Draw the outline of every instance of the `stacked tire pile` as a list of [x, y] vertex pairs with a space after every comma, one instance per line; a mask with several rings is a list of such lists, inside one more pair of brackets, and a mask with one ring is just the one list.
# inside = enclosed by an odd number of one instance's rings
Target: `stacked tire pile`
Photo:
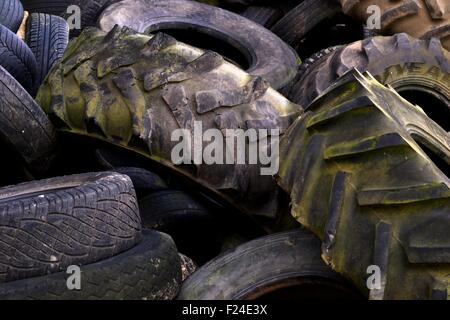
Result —
[[[0, 143], [4, 150], [0, 176], [0, 299], [8, 299], [400, 299], [448, 299], [450, 286], [450, 51], [450, 5], [440, 0], [347, 1], [343, 0], [285, 0], [281, 1], [245, 0], [196, 1], [182, 0], [10, 0], [0, 3]], [[173, 154], [179, 144], [172, 136], [179, 130], [191, 140], [211, 128], [220, 133], [200, 142], [200, 147], [225, 137], [228, 130], [268, 130], [268, 136], [244, 139], [247, 151], [256, 145], [263, 151], [274, 151], [272, 142], [280, 135], [279, 172], [263, 176], [264, 165], [246, 161], [238, 164], [204, 163], [189, 152], [187, 162], [173, 162]]]

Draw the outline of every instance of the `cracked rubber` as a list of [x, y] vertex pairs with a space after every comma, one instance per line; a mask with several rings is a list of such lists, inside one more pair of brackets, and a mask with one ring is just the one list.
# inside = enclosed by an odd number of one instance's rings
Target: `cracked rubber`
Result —
[[[384, 87], [371, 76], [352, 71], [344, 76], [309, 107], [305, 115], [294, 124], [282, 139], [280, 153], [286, 156], [282, 157], [278, 184], [291, 196], [292, 214], [300, 223], [313, 231], [322, 241], [322, 258], [335, 270], [351, 280], [372, 299], [413, 299], [448, 298], [450, 266], [450, 236], [448, 231], [450, 224], [450, 182], [447, 176], [450, 172], [450, 135], [425, 115], [422, 109], [407, 102], [392, 89]], [[380, 267], [381, 287], [369, 291], [366, 282], [369, 276], [366, 270], [373, 265]]]
[[0, 24], [4, 26], [14, 32], [17, 32], [22, 22], [24, 15], [24, 8], [19, 0], [4, 0], [6, 1], [1, 1], [0, 6]]
[[34, 174], [42, 174], [49, 168], [56, 144], [55, 130], [47, 116], [40, 107], [27, 92], [4, 68], [0, 66], [0, 140], [10, 146], [20, 157]]
[[40, 89], [37, 100], [47, 113], [54, 119], [61, 131], [98, 138], [144, 155], [196, 183], [248, 213], [275, 215], [275, 207], [267, 205], [276, 198], [276, 185], [271, 176], [261, 176], [261, 165], [174, 165], [171, 159], [173, 148], [180, 143], [171, 141], [172, 134], [175, 130], [184, 129], [187, 136], [192, 136], [196, 121], [201, 121], [204, 130], [214, 128], [223, 131], [227, 129], [259, 129], [278, 130], [282, 134], [302, 111], [300, 107], [292, 103], [269, 87], [268, 83], [259, 77], [251, 76], [213, 52], [201, 50], [176, 41], [173, 37], [160, 33], [155, 36], [140, 34], [130, 29], [116, 27], [107, 34], [97, 29], [89, 28], [70, 44], [61, 63], [54, 68]]
[[37, 67], [36, 60], [31, 50], [22, 40], [17, 37], [17, 35], [4, 26], [0, 25], [0, 65], [8, 71], [29, 93], [33, 90]]
[[36, 59], [38, 68], [35, 80], [35, 87], [34, 92], [37, 92], [37, 90], [54, 64], [58, 62], [63, 56], [69, 40], [69, 28], [67, 22], [60, 17], [42, 13], [34, 13], [29, 16], [27, 24], [26, 36], [25, 41], [33, 53]]
[[0, 284], [0, 299], [5, 300], [143, 300], [171, 300], [177, 295], [181, 281], [180, 258], [174, 243], [170, 237], [161, 233], [150, 231], [143, 231], [143, 241], [134, 248], [108, 259], [81, 267], [81, 290], [68, 290], [67, 281], [71, 274], [62, 272], [46, 276], [16, 281], [10, 283]]
[[320, 95], [341, 76], [355, 67], [361, 72], [369, 72], [383, 84], [390, 85], [400, 92], [406, 90], [426, 93], [435, 97], [441, 101], [444, 108], [450, 110], [450, 53], [444, 49], [437, 39], [425, 40], [415, 39], [403, 33], [390, 37], [376, 37], [367, 39], [342, 47], [327, 55], [321, 60], [316, 62], [304, 73], [299, 73], [293, 86], [287, 96], [292, 100], [306, 107], [316, 98]]
[[71, 265], [91, 263], [111, 257], [135, 246], [141, 239], [141, 222], [136, 198], [132, 183], [128, 177], [115, 173], [92, 173], [37, 181], [0, 189], [0, 282], [7, 282], [64, 271]]
[[368, 7], [373, 5], [378, 6], [381, 10], [381, 33], [385, 35], [392, 35], [405, 32], [416, 38], [424, 39], [439, 38], [446, 49], [450, 51], [450, 2], [446, 0], [341, 0], [343, 11], [347, 14], [365, 23], [369, 17], [368, 11]]
[[236, 14], [222, 9], [193, 1], [179, 0], [169, 0], [165, 1], [153, 0], [125, 0], [109, 6], [102, 14], [98, 21], [100, 28], [104, 31], [109, 31], [116, 25], [129, 27], [140, 32], [155, 32], [166, 29], [174, 29], [189, 30], [194, 38], [196, 33], [204, 33], [217, 39], [237, 49], [246, 59], [249, 66], [248, 73], [255, 76], [259, 76], [268, 81], [274, 89], [281, 89], [291, 81], [295, 75], [300, 60], [294, 50], [274, 34], [262, 26]]
[[[259, 298], [275, 290], [297, 285], [297, 281], [302, 282], [306, 287], [310, 284], [327, 284], [331, 287], [341, 288], [341, 295], [345, 293], [352, 295], [351, 290], [345, 288], [346, 284], [340, 276], [334, 272], [320, 259], [320, 242], [311, 232], [304, 230], [296, 230], [272, 235], [251, 241], [232, 250], [213, 260], [199, 269], [184, 282], [177, 300], [251, 300]], [[305, 297], [311, 298], [312, 292], [306, 292]]]

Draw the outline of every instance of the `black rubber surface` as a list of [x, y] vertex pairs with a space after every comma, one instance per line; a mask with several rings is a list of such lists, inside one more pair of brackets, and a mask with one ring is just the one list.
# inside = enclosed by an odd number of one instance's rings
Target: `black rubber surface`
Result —
[[33, 90], [34, 82], [36, 75], [37, 66], [35, 57], [29, 47], [11, 31], [7, 28], [1, 25], [0, 26], [0, 65], [6, 69], [26, 90], [30, 92]]
[[0, 189], [0, 282], [6, 282], [63, 271], [70, 265], [79, 264], [87, 264], [111, 257], [136, 245], [141, 239], [141, 223], [136, 198], [131, 180], [126, 176], [115, 173], [91, 173], [32, 182]]
[[81, 299], [96, 300], [100, 299], [129, 300], [168, 300], [174, 298], [178, 291], [181, 280], [180, 258], [173, 242], [169, 236], [157, 232], [145, 231], [143, 241], [135, 247], [119, 255], [103, 261], [81, 267], [81, 290], [69, 291], [67, 285], [67, 280], [70, 275], [65, 272], [58, 273], [46, 276], [12, 282], [0, 285], [0, 299], [12, 300], [21, 299], [46, 300], [66, 300]]
[[0, 2], [0, 24], [6, 27], [12, 31], [17, 32], [22, 22], [24, 15], [24, 10], [22, 5], [19, 0], [4, 0]]

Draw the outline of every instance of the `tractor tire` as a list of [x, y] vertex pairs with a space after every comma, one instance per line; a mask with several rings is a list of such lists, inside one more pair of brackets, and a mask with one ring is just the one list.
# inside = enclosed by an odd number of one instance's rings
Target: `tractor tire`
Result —
[[0, 24], [7, 28], [13, 32], [17, 32], [22, 22], [24, 15], [24, 8], [19, 0], [5, 0], [0, 3]]
[[36, 77], [37, 64], [33, 53], [27, 45], [22, 40], [17, 37], [17, 35], [4, 26], [0, 25], [0, 65], [8, 71], [28, 92], [32, 92], [34, 87], [34, 81]]
[[[19, 159], [24, 162], [26, 166], [33, 174], [40, 175], [45, 173], [51, 165], [56, 143], [56, 137], [54, 128], [47, 116], [40, 107], [27, 92], [4, 68], [0, 66], [0, 90], [1, 94], [0, 105], [0, 141], [5, 144], [17, 154]], [[4, 152], [4, 157], [8, 156], [8, 152]]]
[[81, 290], [69, 290], [67, 284], [71, 275], [65, 272], [0, 284], [0, 299], [5, 300], [172, 300], [177, 295], [181, 282], [180, 258], [175, 245], [170, 237], [161, 233], [150, 231], [143, 231], [143, 242], [129, 250], [108, 259], [80, 267], [81, 275], [80, 284]]
[[109, 258], [131, 248], [141, 241], [141, 222], [136, 198], [131, 180], [126, 176], [114, 173], [92, 173], [51, 179], [26, 183], [0, 189], [0, 282], [7, 282], [64, 271], [71, 265], [85, 265]]
[[[189, 138], [205, 129], [217, 129], [216, 133], [223, 135], [226, 129], [265, 129], [281, 135], [302, 111], [300, 107], [292, 103], [275, 91], [260, 77], [251, 76], [213, 52], [208, 52], [177, 42], [174, 38], [160, 33], [155, 36], [140, 34], [128, 28], [116, 27], [108, 33], [95, 29], [86, 29], [75, 41], [71, 42], [61, 63], [52, 70], [38, 93], [37, 100], [47, 113], [59, 123], [58, 128], [63, 132], [93, 137], [142, 154], [192, 182], [202, 190], [243, 210], [244, 212], [272, 216], [276, 209], [274, 205], [277, 187], [270, 175], [261, 176], [266, 168], [259, 164], [237, 165], [222, 165], [220, 159], [211, 164], [193, 165], [193, 159], [171, 159], [174, 148], [180, 147], [180, 141], [173, 142], [172, 134], [180, 130]], [[261, 148], [269, 147], [268, 138], [258, 142]], [[259, 139], [257, 135], [255, 140], [246, 143], [253, 144]]]
[[[410, 299], [447, 298], [450, 286], [450, 232], [450, 211], [450, 135], [432, 120], [417, 106], [412, 105], [402, 98], [391, 88], [386, 88], [368, 74], [364, 75], [352, 70], [309, 106], [305, 115], [294, 124], [282, 139], [280, 153], [284, 155], [277, 180], [282, 188], [291, 196], [292, 215], [303, 225], [314, 232], [322, 241], [323, 259], [336, 271], [354, 282], [358, 288], [372, 299]], [[369, 278], [375, 272], [375, 278]]]
[[356, 298], [360, 296], [351, 289], [347, 287], [345, 281], [322, 261], [320, 255], [320, 241], [311, 233], [305, 230], [296, 230], [288, 232], [267, 236], [247, 243], [232, 250], [213, 260], [199, 269], [185, 281], [177, 298], [179, 300], [246, 300], [263, 299], [278, 291], [289, 290], [297, 296], [295, 298], [291, 295], [290, 299], [334, 298], [335, 299]]
[[[247, 72], [254, 76], [258, 76], [269, 82], [274, 89], [280, 89], [287, 85], [295, 76], [299, 62], [299, 58], [294, 50], [274, 34], [262, 26], [236, 14], [222, 9], [193, 1], [179, 0], [169, 0], [165, 1], [153, 0], [125, 0], [109, 6], [103, 13], [99, 20], [99, 26], [104, 31], [109, 31], [116, 25], [129, 27], [140, 32], [174, 31], [187, 30], [189, 35], [184, 39], [176, 38], [193, 45], [214, 51], [229, 46], [238, 51], [248, 66]], [[202, 34], [208, 36], [208, 40], [199, 45], [191, 42], [201, 38]], [[207, 45], [214, 42], [221, 42], [214, 49]]]
[[372, 12], [369, 7], [376, 6], [381, 9], [381, 33], [384, 35], [393, 35], [399, 33], [407, 33], [413, 37], [421, 39], [439, 38], [446, 49], [450, 51], [450, 2], [446, 0], [402, 0], [398, 1], [390, 0], [341, 0], [343, 12], [365, 23], [367, 22]]
[[61, 59], [68, 44], [69, 36], [69, 28], [67, 22], [60, 17], [42, 13], [33, 13], [28, 18], [25, 42], [29, 46], [35, 57], [37, 62], [37, 74], [34, 82], [35, 88], [33, 92], [36, 93], [39, 87], [52, 67]]
[[356, 42], [340, 48], [316, 62], [305, 73], [300, 73], [287, 96], [292, 100], [306, 107], [316, 98], [320, 95], [341, 76], [353, 68], [357, 69], [361, 72], [369, 72], [383, 84], [389, 85], [416, 104], [421, 104], [425, 111], [446, 130], [450, 132], [450, 53], [443, 48], [437, 39], [425, 40], [414, 39], [405, 34], [399, 34], [392, 37], [376, 37]]

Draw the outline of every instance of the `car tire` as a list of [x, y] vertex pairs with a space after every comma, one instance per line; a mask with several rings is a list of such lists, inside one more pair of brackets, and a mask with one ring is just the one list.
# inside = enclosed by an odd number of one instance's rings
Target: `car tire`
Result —
[[0, 24], [9, 29], [13, 32], [17, 32], [21, 24], [24, 17], [24, 10], [22, 5], [19, 0], [6, 0], [1, 2], [0, 7]]
[[35, 88], [33, 92], [36, 93], [39, 87], [52, 67], [62, 59], [65, 50], [68, 44], [69, 36], [69, 28], [67, 22], [60, 17], [42, 13], [33, 13], [28, 18], [25, 41], [33, 53], [36, 59], [38, 68], [35, 80]]
[[0, 299], [5, 300], [170, 300], [175, 297], [180, 287], [181, 279], [180, 259], [175, 245], [170, 237], [161, 233], [150, 231], [144, 231], [142, 242], [130, 249], [111, 258], [87, 265], [81, 266], [80, 290], [68, 290], [67, 283], [71, 275], [65, 272], [0, 284]]
[[34, 87], [34, 81], [36, 77], [37, 63], [32, 51], [29, 47], [10, 30], [0, 24], [0, 65], [8, 71], [27, 91], [32, 92]]
[[92, 173], [31, 182], [0, 189], [0, 282], [7, 282], [59, 272], [72, 265], [93, 263], [116, 255], [133, 247], [141, 241], [141, 222], [136, 198], [131, 180], [126, 176], [115, 173]]
[[[310, 232], [303, 230], [296, 230], [288, 232], [268, 236], [249, 242], [213, 260], [199, 269], [185, 281], [177, 298], [179, 300], [246, 300], [263, 299], [279, 290], [296, 288], [297, 298], [305, 298], [312, 299], [318, 291], [318, 296], [326, 299], [330, 294], [337, 299], [346, 298], [355, 298], [359, 296], [352, 287], [347, 288], [345, 281], [322, 261], [320, 255], [320, 241]], [[296, 299], [292, 295], [290, 299]]]

